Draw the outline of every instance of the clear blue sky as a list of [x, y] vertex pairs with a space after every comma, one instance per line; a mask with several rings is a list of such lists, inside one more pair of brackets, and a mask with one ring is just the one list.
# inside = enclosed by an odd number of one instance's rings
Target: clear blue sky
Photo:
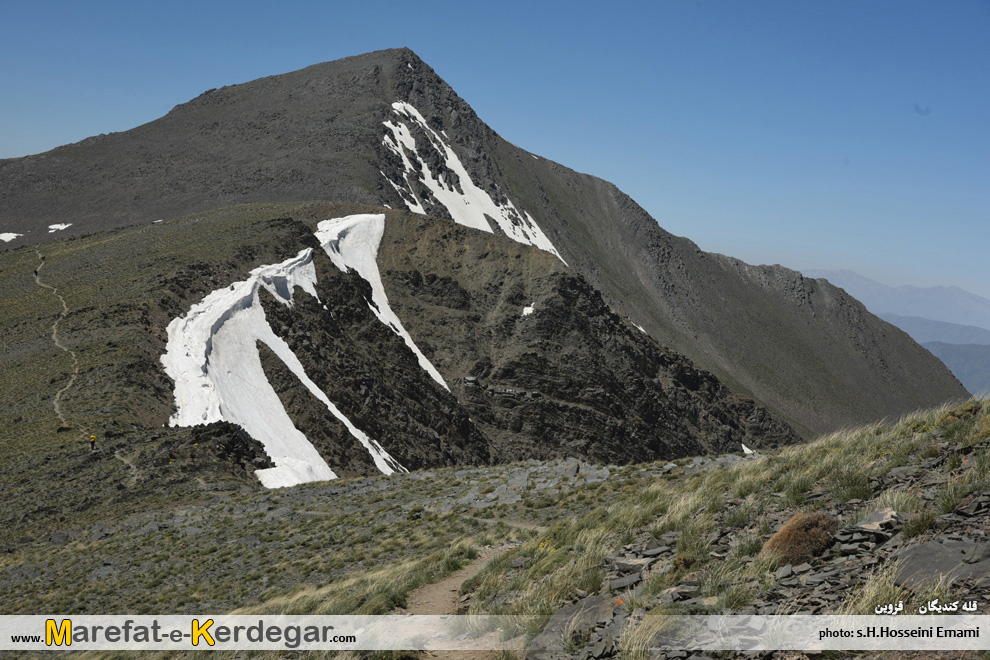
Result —
[[36, 153], [95, 134], [124, 130], [154, 119], [205, 90], [382, 48], [410, 46], [459, 92], [496, 131], [525, 149], [612, 181], [638, 201], [668, 230], [695, 240], [703, 249], [731, 254], [753, 263], [778, 263], [797, 268], [849, 268], [889, 284], [958, 285], [990, 298], [990, 1], [748, 2], [515, 2], [277, 2], [30, 2], [0, 0], [0, 158]]

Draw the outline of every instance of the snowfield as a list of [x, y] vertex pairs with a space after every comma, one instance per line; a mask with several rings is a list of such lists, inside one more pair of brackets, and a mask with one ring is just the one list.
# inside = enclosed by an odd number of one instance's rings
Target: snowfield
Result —
[[11, 233], [0, 233], [0, 241], [9, 242], [23, 235], [24, 234]]
[[175, 382], [174, 394], [177, 412], [170, 420], [172, 426], [191, 426], [223, 420], [238, 424], [263, 444], [275, 467], [257, 471], [256, 475], [265, 487], [278, 488], [307, 482], [333, 479], [337, 476], [308, 440], [293, 424], [262, 368], [257, 342], [266, 344], [300, 381], [350, 432], [370, 453], [378, 469], [387, 474], [405, 470], [381, 446], [352, 424], [309, 377], [287, 344], [272, 331], [260, 303], [259, 292], [262, 287], [284, 305], [291, 306], [297, 288], [318, 299], [315, 287], [316, 275], [310, 248], [281, 263], [255, 268], [247, 279], [211, 293], [189, 311], [169, 324], [166, 352], [161, 359], [167, 373]]
[[[172, 426], [190, 426], [222, 421], [238, 424], [263, 444], [275, 467], [255, 472], [262, 484], [271, 489], [338, 477], [303, 433], [296, 428], [264, 372], [256, 343], [263, 342], [316, 398], [325, 405], [329, 413], [344, 424], [355, 439], [363, 445], [382, 474], [406, 470], [373, 439], [353, 424], [309, 377], [288, 344], [273, 332], [260, 303], [259, 292], [263, 288], [282, 304], [291, 307], [298, 289], [318, 300], [312, 249], [306, 249], [286, 261], [253, 269], [247, 279], [212, 292], [182, 316], [169, 323], [166, 352], [161, 359], [167, 373], [175, 382], [176, 414], [169, 420]], [[321, 221], [315, 235], [333, 264], [342, 271], [353, 270], [370, 284], [373, 296], [367, 305], [380, 321], [402, 339], [416, 357], [420, 366], [442, 387], [450, 389], [431, 361], [422, 353], [390, 306], [377, 264], [378, 250], [384, 230], [385, 215], [362, 214]]]
[[[474, 183], [463, 164], [446, 140], [429, 126], [417, 109], [408, 103], [402, 101], [391, 104], [397, 120], [382, 122], [389, 131], [383, 139], [383, 145], [402, 159], [404, 170], [402, 183], [386, 178], [412, 212], [426, 214], [423, 204], [414, 191], [411, 177], [419, 177], [419, 181], [428, 188], [434, 198], [445, 207], [456, 223], [494, 234], [488, 218], [492, 219], [506, 236], [518, 242], [537, 247], [553, 254], [564, 261], [556, 249], [528, 212], [521, 213], [509, 199], [501, 205]], [[420, 152], [406, 120], [418, 125], [426, 135], [429, 143], [423, 149], [432, 149], [441, 159], [446, 169], [453, 173], [456, 180], [450, 181], [432, 171]], [[414, 165], [410, 157], [416, 160], [418, 166]]]
[[389, 305], [377, 264], [378, 251], [384, 228], [384, 215], [363, 214], [319, 222], [316, 236], [330, 259], [341, 271], [354, 270], [371, 285], [373, 301], [369, 302], [369, 307], [379, 320], [399, 336], [416, 356], [421, 367], [437, 382], [449, 391], [448, 386], [436, 368], [417, 346]]

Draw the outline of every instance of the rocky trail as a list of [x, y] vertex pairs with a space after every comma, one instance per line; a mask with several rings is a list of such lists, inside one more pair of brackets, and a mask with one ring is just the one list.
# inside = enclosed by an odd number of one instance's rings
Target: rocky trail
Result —
[[[140, 474], [140, 470], [133, 461], [133, 459], [124, 455], [118, 450], [114, 452], [113, 456], [125, 464], [129, 469], [131, 473], [131, 476], [127, 484], [128, 487], [132, 487], [137, 484]], [[196, 478], [201, 487], [205, 488], [205, 484], [200, 476]]]
[[51, 291], [60, 301], [62, 310], [58, 317], [51, 326], [51, 335], [55, 346], [71, 355], [73, 366], [72, 373], [67, 384], [56, 393], [53, 400], [53, 408], [61, 423], [61, 428], [66, 429], [70, 427], [62, 411], [61, 402], [63, 395], [71, 388], [78, 376], [79, 372], [78, 359], [75, 352], [65, 346], [58, 337], [58, 326], [68, 313], [68, 308], [64, 298], [54, 286], [44, 283], [41, 279], [41, 271], [45, 264], [45, 257], [40, 251], [36, 250], [40, 262], [34, 273], [34, 278], [37, 285]]
[[460, 597], [459, 592], [462, 584], [479, 573], [490, 560], [507, 548], [486, 547], [480, 550], [477, 557], [469, 564], [443, 579], [433, 583], [424, 585], [415, 590], [409, 595], [406, 607], [396, 612], [401, 614], [434, 615], [456, 614], [460, 606]]

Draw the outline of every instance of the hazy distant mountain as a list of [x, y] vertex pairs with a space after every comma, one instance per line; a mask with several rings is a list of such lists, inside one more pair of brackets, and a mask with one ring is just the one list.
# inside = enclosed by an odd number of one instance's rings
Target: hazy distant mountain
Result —
[[949, 344], [975, 344], [990, 345], [990, 330], [983, 328], [932, 320], [927, 318], [902, 316], [891, 313], [877, 313], [878, 316], [908, 333], [917, 342], [923, 344], [930, 342], [943, 342]]
[[546, 160], [502, 140], [434, 71], [407, 48], [372, 53], [206, 92], [155, 121], [125, 132], [95, 137], [34, 156], [0, 161], [0, 229], [11, 248], [52, 239], [51, 226], [58, 226], [56, 237], [151, 222], [246, 202], [329, 200], [413, 210], [500, 235], [554, 254], [603, 296], [605, 303], [657, 340], [718, 377], [738, 394], [754, 398], [809, 435], [900, 414], [968, 395], [959, 383], [930, 353], [832, 285], [780, 267], [751, 266], [730, 257], [702, 252], [692, 241], [666, 233], [640, 206], [610, 183]]
[[945, 363], [969, 391], [975, 395], [990, 395], [990, 345], [954, 344], [939, 342], [928, 342], [923, 345]]
[[957, 287], [944, 287], [888, 286], [848, 270], [807, 270], [803, 273], [809, 277], [824, 278], [833, 284], [842, 288], [859, 300], [874, 314], [887, 313], [910, 317], [917, 317], [990, 330], [990, 300]]
[[941, 287], [887, 286], [848, 270], [829, 271], [809, 270], [804, 273], [810, 277], [821, 277], [842, 288], [865, 304], [870, 311], [908, 333], [916, 341], [921, 343], [944, 363], [969, 391], [975, 394], [986, 390], [990, 381], [990, 350], [990, 300], [956, 287]]

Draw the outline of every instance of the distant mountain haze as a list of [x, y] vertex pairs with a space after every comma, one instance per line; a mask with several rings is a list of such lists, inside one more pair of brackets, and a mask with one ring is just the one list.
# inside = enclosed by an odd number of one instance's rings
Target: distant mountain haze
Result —
[[953, 344], [941, 342], [928, 342], [923, 345], [945, 363], [960, 380], [969, 391], [978, 396], [985, 396], [990, 395], [990, 345], [960, 344]]
[[956, 287], [941, 287], [887, 286], [848, 270], [828, 271], [808, 270], [805, 275], [824, 278], [861, 300], [873, 313], [903, 330], [942, 361], [971, 393], [978, 394], [986, 393], [990, 387], [990, 300]]
[[916, 317], [967, 326], [974, 326], [990, 331], [990, 300], [955, 286], [921, 287], [904, 285], [900, 286], [888, 286], [848, 270], [804, 270], [804, 274], [809, 277], [824, 278], [836, 286], [843, 288], [876, 314], [892, 314], [904, 317]]
[[[366, 54], [206, 92], [157, 120], [125, 132], [94, 137], [38, 155], [0, 161], [0, 229], [10, 249], [73, 235], [153, 222], [248, 202], [333, 201], [401, 209], [449, 220], [544, 250], [600, 294], [605, 305], [742, 396], [751, 397], [806, 436], [906, 413], [969, 395], [937, 358], [834, 285], [778, 266], [751, 266], [731, 257], [703, 252], [690, 240], [671, 235], [614, 184], [574, 171], [509, 143], [494, 131], [431, 68], [407, 48]], [[410, 333], [430, 330], [412, 323]]]
[[949, 344], [969, 344], [990, 345], [990, 330], [975, 326], [962, 325], [924, 318], [901, 316], [896, 314], [880, 312], [876, 315], [907, 332], [916, 341], [924, 345], [929, 342], [941, 342]]

